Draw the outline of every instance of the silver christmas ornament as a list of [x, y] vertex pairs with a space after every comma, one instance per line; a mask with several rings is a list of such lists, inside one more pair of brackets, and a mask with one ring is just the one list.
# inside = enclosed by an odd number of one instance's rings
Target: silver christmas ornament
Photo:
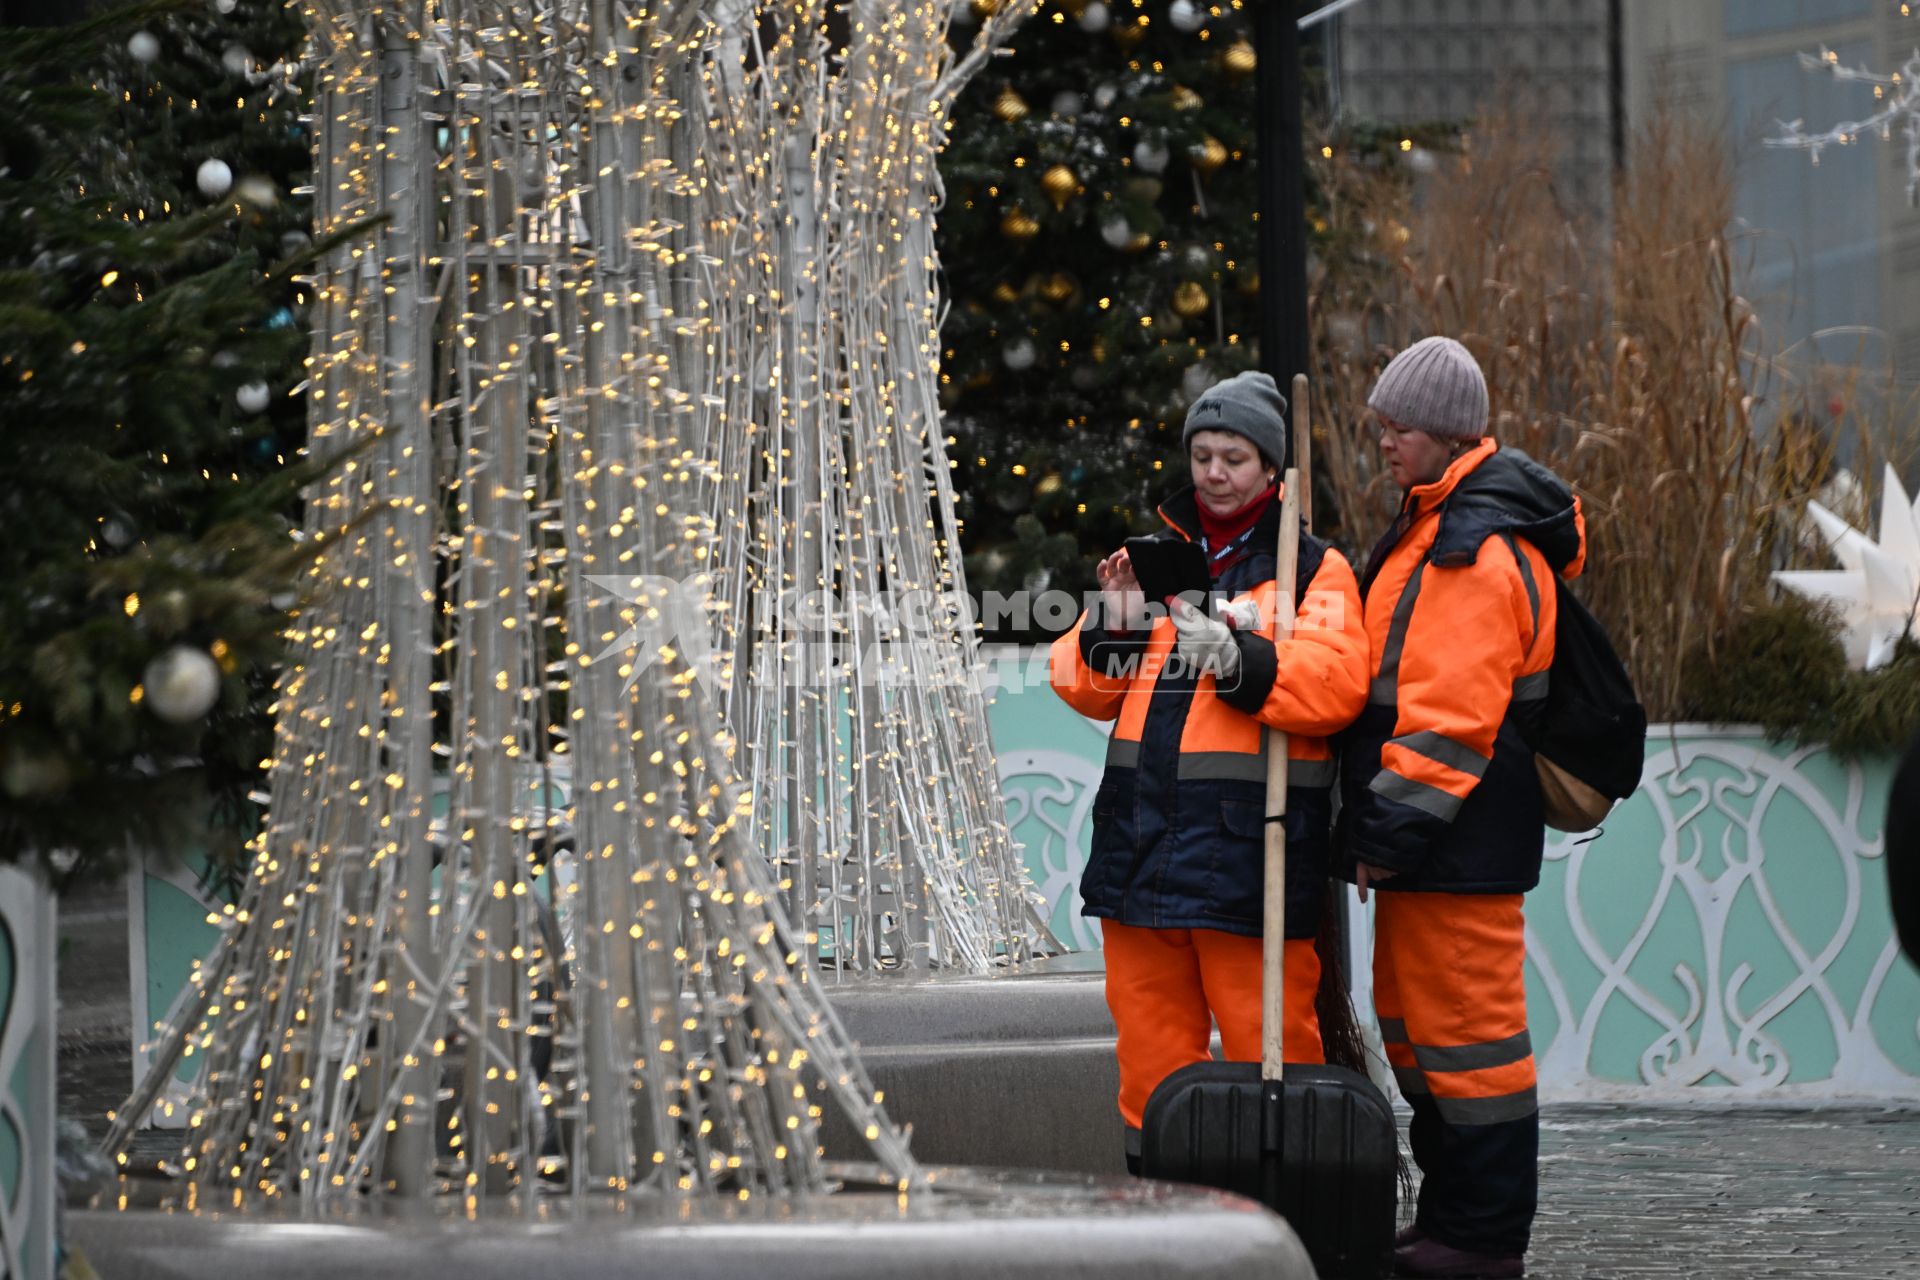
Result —
[[278, 192], [271, 180], [259, 175], [250, 175], [239, 181], [235, 189], [236, 198], [257, 209], [270, 209], [278, 202]]
[[1114, 105], [1118, 95], [1118, 87], [1110, 83], [1104, 83], [1094, 89], [1092, 95], [1092, 103], [1097, 110], [1105, 111]]
[[1037, 352], [1032, 342], [1027, 337], [1019, 337], [1003, 346], [1002, 355], [1003, 361], [1010, 370], [1017, 372], [1023, 371], [1031, 367], [1037, 359]]
[[1143, 172], [1156, 175], [1162, 173], [1166, 168], [1170, 160], [1170, 152], [1164, 144], [1155, 140], [1143, 139], [1135, 145], [1132, 154], [1134, 165]]
[[42, 750], [16, 745], [0, 756], [0, 790], [13, 799], [22, 800], [48, 797], [66, 790], [72, 779], [71, 766], [65, 757], [50, 746]]
[[1115, 216], [1102, 222], [1100, 226], [1100, 233], [1104, 242], [1111, 248], [1118, 250], [1126, 247], [1133, 239], [1133, 232], [1125, 217]]
[[250, 51], [243, 46], [236, 44], [225, 47], [221, 56], [222, 65], [231, 74], [241, 76], [250, 75], [254, 69], [254, 61]]
[[183, 724], [199, 719], [212, 709], [219, 697], [221, 676], [218, 666], [206, 652], [194, 647], [179, 644], [156, 656], [147, 666], [143, 674], [144, 702], [157, 716], [172, 723]]
[[258, 413], [264, 410], [270, 402], [271, 390], [265, 382], [254, 381], [242, 385], [236, 392], [236, 402], [242, 411], [248, 413]]
[[1212, 369], [1203, 362], [1196, 362], [1183, 373], [1181, 381], [1181, 393], [1189, 403], [1197, 399], [1215, 384], [1216, 377]]
[[144, 64], [150, 64], [158, 58], [161, 50], [159, 40], [151, 33], [143, 30], [135, 33], [128, 39], [127, 48], [132, 57]]
[[1106, 31], [1110, 23], [1110, 15], [1107, 5], [1098, 0], [1094, 0], [1083, 9], [1078, 21], [1083, 30], [1095, 34]]
[[1054, 96], [1050, 105], [1051, 114], [1064, 119], [1075, 119], [1084, 109], [1084, 100], [1080, 94], [1070, 91], [1062, 91]]
[[1169, 22], [1179, 31], [1190, 34], [1197, 31], [1206, 23], [1208, 16], [1206, 11], [1189, 0], [1175, 0], [1169, 9], [1168, 16]]
[[220, 198], [232, 187], [233, 177], [230, 167], [223, 161], [216, 159], [208, 159], [201, 164], [196, 173], [196, 184], [201, 192], [209, 198]]

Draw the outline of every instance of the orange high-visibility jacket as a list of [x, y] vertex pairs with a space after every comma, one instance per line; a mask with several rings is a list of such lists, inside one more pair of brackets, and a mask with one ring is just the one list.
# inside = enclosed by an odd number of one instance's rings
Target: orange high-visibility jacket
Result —
[[1534, 760], [1509, 712], [1516, 702], [1544, 696], [1553, 655], [1556, 602], [1552, 573], [1574, 578], [1584, 565], [1585, 534], [1578, 500], [1557, 477], [1516, 449], [1499, 449], [1490, 437], [1455, 461], [1438, 481], [1409, 490], [1399, 516], [1370, 555], [1362, 590], [1372, 669], [1367, 708], [1340, 737], [1343, 855], [1397, 873], [1382, 889], [1496, 893], [1523, 892], [1537, 884], [1545, 832]]
[[[1213, 674], [1183, 670], [1171, 619], [1159, 616], [1148, 631], [1115, 634], [1087, 615], [1051, 647], [1051, 680], [1063, 700], [1089, 718], [1114, 721], [1105, 771], [1093, 808], [1093, 846], [1081, 887], [1084, 914], [1149, 928], [1208, 928], [1258, 937], [1262, 926], [1265, 789], [1264, 726], [1289, 733], [1287, 937], [1314, 936], [1327, 870], [1333, 760], [1326, 736], [1350, 722], [1365, 700], [1367, 651], [1356, 580], [1341, 554], [1303, 532], [1297, 581], [1300, 606], [1293, 636], [1275, 642], [1275, 557], [1280, 505], [1276, 498], [1251, 535], [1255, 553], [1225, 569], [1214, 584], [1216, 594], [1258, 602], [1260, 629], [1235, 635], [1241, 656], [1240, 671], [1222, 687]], [[1187, 487], [1161, 505], [1165, 536], [1193, 540], [1200, 528], [1193, 492]]]

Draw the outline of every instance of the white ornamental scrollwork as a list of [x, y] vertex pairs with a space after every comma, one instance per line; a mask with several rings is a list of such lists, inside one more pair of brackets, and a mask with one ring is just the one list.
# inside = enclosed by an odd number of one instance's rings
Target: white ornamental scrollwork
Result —
[[[1803, 766], [1825, 752], [1822, 746], [1773, 749], [1760, 740], [1677, 740], [1649, 758], [1639, 791], [1627, 804], [1650, 806], [1658, 830], [1657, 877], [1648, 904], [1622, 945], [1607, 946], [1593, 918], [1599, 892], [1615, 894], [1643, 882], [1613, 862], [1638, 855], [1615, 836], [1597, 841], [1553, 833], [1545, 856], [1564, 870], [1561, 898], [1575, 951], [1556, 957], [1530, 924], [1527, 951], [1559, 1022], [1557, 1032], [1540, 1060], [1543, 1082], [1556, 1092], [1592, 1092], [1627, 1083], [1594, 1073], [1593, 1064], [1603, 1018], [1618, 1000], [1650, 1019], [1657, 1031], [1638, 1053], [1639, 1091], [1698, 1095], [1703, 1086], [1724, 1085], [1737, 1092], [1875, 1096], [1920, 1094], [1920, 1079], [1893, 1061], [1875, 1035], [1872, 1015], [1899, 954], [1896, 940], [1883, 936], [1865, 981], [1852, 993], [1835, 969], [1860, 923], [1867, 873], [1877, 874], [1883, 843], [1862, 830], [1879, 824], [1864, 802], [1866, 784], [1860, 765], [1845, 765], [1845, 798], [1827, 796]], [[1823, 860], [1821, 884], [1840, 908], [1825, 936], [1803, 937], [1787, 917], [1776, 880], [1809, 857]], [[1837, 1054], [1830, 1074], [1816, 1080], [1795, 1072], [1788, 1037], [1773, 1024], [1809, 997], [1829, 1026]], [[1654, 937], [1663, 917], [1674, 911], [1691, 914], [1688, 947], [1699, 946], [1698, 958], [1661, 955]], [[1752, 958], [1770, 948], [1750, 924], [1757, 912], [1791, 973], [1762, 984]], [[1598, 984], [1583, 1001], [1570, 991], [1568, 967], [1580, 957], [1599, 971]], [[1686, 1006], [1678, 1010], [1648, 985], [1668, 958]], [[1782, 840], [1783, 818], [1813, 824], [1819, 839]]]
[[1096, 924], [1080, 914], [1079, 879], [1084, 868], [1091, 809], [1104, 765], [1067, 750], [1019, 750], [1002, 753], [998, 765], [1008, 824], [1017, 841], [1024, 844], [1028, 872], [1046, 903], [1045, 916], [1055, 932], [1073, 950], [1098, 950], [1102, 944]]
[[[0, 1184], [0, 1277], [34, 1277], [52, 1274], [54, 1250], [54, 1178], [53, 1145], [55, 1007], [52, 963], [56, 948], [52, 898], [42, 878], [16, 867], [0, 865], [0, 939], [12, 982], [0, 996], [0, 1123], [8, 1132], [18, 1153], [12, 1185]], [[29, 1096], [16, 1096], [14, 1088], [24, 1075]]]

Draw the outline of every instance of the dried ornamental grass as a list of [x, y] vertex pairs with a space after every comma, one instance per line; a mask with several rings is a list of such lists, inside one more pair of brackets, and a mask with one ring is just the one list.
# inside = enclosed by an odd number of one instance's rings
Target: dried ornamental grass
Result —
[[[1823, 430], [1800, 407], [1817, 388], [1796, 385], [1740, 287], [1749, 241], [1732, 232], [1732, 177], [1720, 139], [1661, 120], [1639, 135], [1606, 224], [1569, 209], [1553, 184], [1552, 140], [1511, 116], [1480, 121], [1418, 195], [1381, 174], [1328, 174], [1334, 216], [1349, 219], [1364, 247], [1315, 281], [1315, 351], [1324, 385], [1318, 457], [1346, 546], [1366, 548], [1390, 518], [1400, 496], [1381, 469], [1365, 397], [1385, 360], [1418, 337], [1441, 332], [1466, 343], [1487, 371], [1494, 435], [1539, 459], [1575, 485], [1586, 514], [1590, 555], [1580, 594], [1609, 627], [1653, 719], [1710, 714], [1689, 674], [1720, 660], [1751, 661], [1749, 650], [1722, 652], [1731, 627], [1774, 599], [1769, 572], [1790, 562], [1824, 564], [1824, 550], [1800, 536], [1806, 500], [1833, 479], [1843, 442], [1861, 467], [1902, 435], [1870, 409]], [[1846, 404], [1872, 404], [1856, 385]]]

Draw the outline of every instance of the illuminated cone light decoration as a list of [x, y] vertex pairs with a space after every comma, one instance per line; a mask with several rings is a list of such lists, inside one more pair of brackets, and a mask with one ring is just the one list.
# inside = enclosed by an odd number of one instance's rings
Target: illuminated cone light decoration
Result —
[[[323, 233], [380, 213], [387, 221], [329, 256], [312, 287], [311, 448], [344, 459], [308, 502], [305, 535], [320, 550], [279, 691], [266, 827], [227, 933], [107, 1141], [120, 1154], [183, 1057], [203, 1061], [179, 1165], [198, 1205], [324, 1204], [385, 1192], [528, 1203], [543, 1191], [744, 1196], [822, 1189], [815, 1130], [826, 1090], [902, 1190], [923, 1183], [821, 992], [819, 968], [978, 967], [1022, 955], [1037, 928], [1001, 808], [962, 619], [908, 629], [897, 600], [964, 593], [936, 404], [935, 155], [951, 100], [1031, 6], [1003, 5], [982, 20], [972, 52], [950, 63], [947, 3], [759, 4], [745, 1], [365, 7], [312, 6], [316, 217]], [[657, 624], [703, 573], [711, 635], [679, 638]], [[845, 50], [829, 47], [827, 20], [846, 11]]]
[[1866, 536], [1819, 502], [1808, 502], [1808, 514], [1844, 568], [1838, 571], [1778, 571], [1772, 576], [1783, 586], [1809, 598], [1833, 606], [1843, 624], [1842, 640], [1852, 663], [1871, 671], [1890, 661], [1901, 638], [1920, 628], [1920, 501], [1910, 500], [1892, 466], [1887, 466], [1884, 477], [1878, 540]]

